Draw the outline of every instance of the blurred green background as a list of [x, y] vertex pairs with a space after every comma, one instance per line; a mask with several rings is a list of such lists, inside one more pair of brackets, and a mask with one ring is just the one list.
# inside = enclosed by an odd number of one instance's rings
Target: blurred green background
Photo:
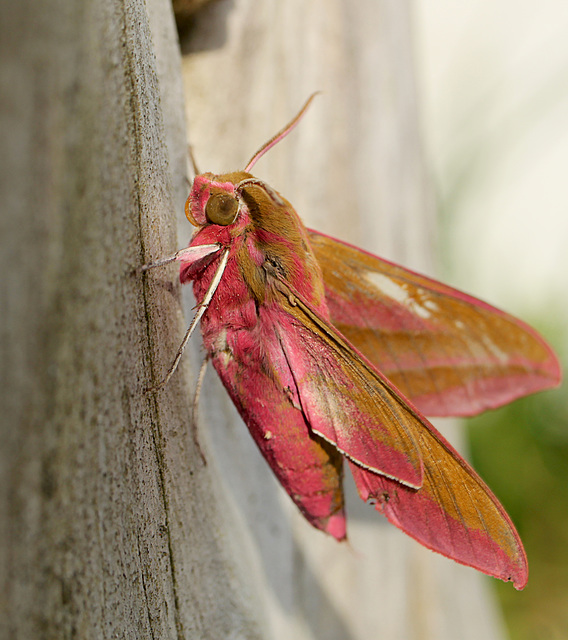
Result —
[[[568, 45], [568, 2], [561, 0], [479, 0], [465, 4], [444, 0], [432, 0], [414, 4], [418, 64], [425, 144], [436, 188], [440, 215], [440, 272], [445, 280], [520, 317], [537, 328], [555, 348], [565, 366], [568, 361]], [[564, 387], [515, 402], [509, 406], [467, 421], [473, 464], [505, 506], [517, 526], [529, 557], [530, 575], [528, 587], [517, 593], [510, 585], [493, 581], [512, 640], [568, 639], [568, 404]]]
[[568, 409], [563, 394], [553, 390], [522, 399], [504, 408], [468, 421], [468, 430], [473, 464], [502, 502], [516, 525], [524, 543], [529, 561], [529, 583], [523, 592], [517, 592], [505, 583], [494, 583], [504, 610], [506, 621], [512, 640], [560, 640], [568, 637]]

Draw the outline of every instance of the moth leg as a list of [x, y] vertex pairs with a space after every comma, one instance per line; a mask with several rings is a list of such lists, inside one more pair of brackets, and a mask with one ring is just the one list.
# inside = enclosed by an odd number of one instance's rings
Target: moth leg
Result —
[[[173, 362], [162, 381], [156, 385], [147, 389], [148, 393], [157, 391], [161, 389], [168, 383], [176, 369], [180, 361], [186, 346], [196, 326], [208, 307], [215, 292], [220, 282], [228, 261], [229, 251], [227, 248], [223, 253], [216, 271], [202, 302], [197, 308], [197, 311], [193, 318], [179, 347]], [[215, 244], [216, 250], [219, 248]]]
[[146, 264], [139, 267], [135, 270], [139, 273], [144, 273], [149, 270], [157, 267], [161, 267], [171, 263], [177, 260], [179, 255], [182, 252], [177, 252], [171, 256], [166, 257], [159, 260], [153, 263]]
[[202, 363], [197, 380], [192, 404], [191, 423], [191, 427], [194, 443], [200, 455], [204, 465], [208, 465], [199, 441], [198, 422], [198, 411], [199, 399], [209, 359], [209, 354], [207, 354]]

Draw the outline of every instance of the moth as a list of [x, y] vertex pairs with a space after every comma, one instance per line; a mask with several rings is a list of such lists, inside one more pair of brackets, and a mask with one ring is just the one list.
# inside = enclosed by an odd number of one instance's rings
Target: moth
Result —
[[389, 521], [425, 546], [452, 559], [523, 588], [528, 578], [527, 560], [519, 535], [501, 504], [473, 469], [424, 416], [469, 416], [559, 383], [560, 366], [552, 350], [532, 328], [515, 318], [471, 296], [323, 234], [306, 228], [290, 203], [265, 182], [249, 173], [257, 161], [295, 127], [312, 101], [313, 95], [294, 119], [256, 152], [243, 171], [218, 175], [211, 173], [196, 174], [184, 212], [196, 230], [187, 248], [142, 270], [179, 261], [181, 283], [192, 283], [198, 309], [165, 381], [171, 376], [192, 333], [200, 321], [205, 351], [261, 452], [288, 494], [311, 525], [341, 540], [347, 536], [342, 484], [344, 464], [349, 464], [361, 499], [372, 502]]

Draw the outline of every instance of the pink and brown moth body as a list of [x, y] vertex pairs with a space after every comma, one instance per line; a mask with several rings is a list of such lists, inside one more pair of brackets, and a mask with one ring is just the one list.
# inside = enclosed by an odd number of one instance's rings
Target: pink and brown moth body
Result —
[[[203, 225], [192, 240], [191, 245], [216, 243], [229, 251], [223, 278], [201, 322], [204, 345], [216, 370], [260, 449], [284, 487], [311, 523], [340, 539], [345, 538], [345, 520], [341, 487], [342, 457], [335, 448], [316, 436], [310, 437], [309, 426], [301, 409], [297, 388], [284, 352], [280, 346], [279, 332], [287, 332], [295, 319], [282, 310], [282, 295], [275, 287], [277, 274], [294, 283], [306, 298], [327, 315], [320, 268], [311, 251], [306, 230], [289, 203], [276, 204], [256, 183], [242, 190], [240, 210], [234, 223], [226, 226], [207, 224], [203, 205], [208, 193], [233, 195], [236, 184], [253, 176], [241, 172], [222, 176], [198, 176], [190, 197], [190, 214], [197, 223]], [[216, 253], [199, 262], [181, 266], [181, 282], [193, 280], [196, 299], [201, 302], [214, 276], [218, 261]]]
[[186, 207], [187, 218], [198, 228], [188, 248], [176, 254], [182, 283], [193, 282], [205, 348], [214, 367], [262, 453], [286, 491], [312, 525], [341, 540], [346, 534], [342, 483], [344, 458], [349, 462], [361, 499], [370, 500], [395, 525], [424, 545], [455, 560], [523, 588], [528, 577], [527, 560], [519, 536], [502, 506], [477, 474], [422, 415], [471, 415], [557, 383], [561, 377], [556, 357], [540, 336], [524, 323], [476, 299], [348, 245], [305, 228], [290, 202], [248, 172], [257, 159], [294, 127], [305, 109], [253, 157], [246, 170], [222, 175], [207, 173], [196, 176]]

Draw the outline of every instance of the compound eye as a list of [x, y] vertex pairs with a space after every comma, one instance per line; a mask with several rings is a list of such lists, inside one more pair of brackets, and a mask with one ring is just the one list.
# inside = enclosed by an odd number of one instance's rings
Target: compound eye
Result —
[[225, 226], [231, 224], [235, 219], [238, 208], [238, 202], [236, 198], [226, 193], [211, 195], [206, 203], [205, 212], [206, 218], [210, 223]]

